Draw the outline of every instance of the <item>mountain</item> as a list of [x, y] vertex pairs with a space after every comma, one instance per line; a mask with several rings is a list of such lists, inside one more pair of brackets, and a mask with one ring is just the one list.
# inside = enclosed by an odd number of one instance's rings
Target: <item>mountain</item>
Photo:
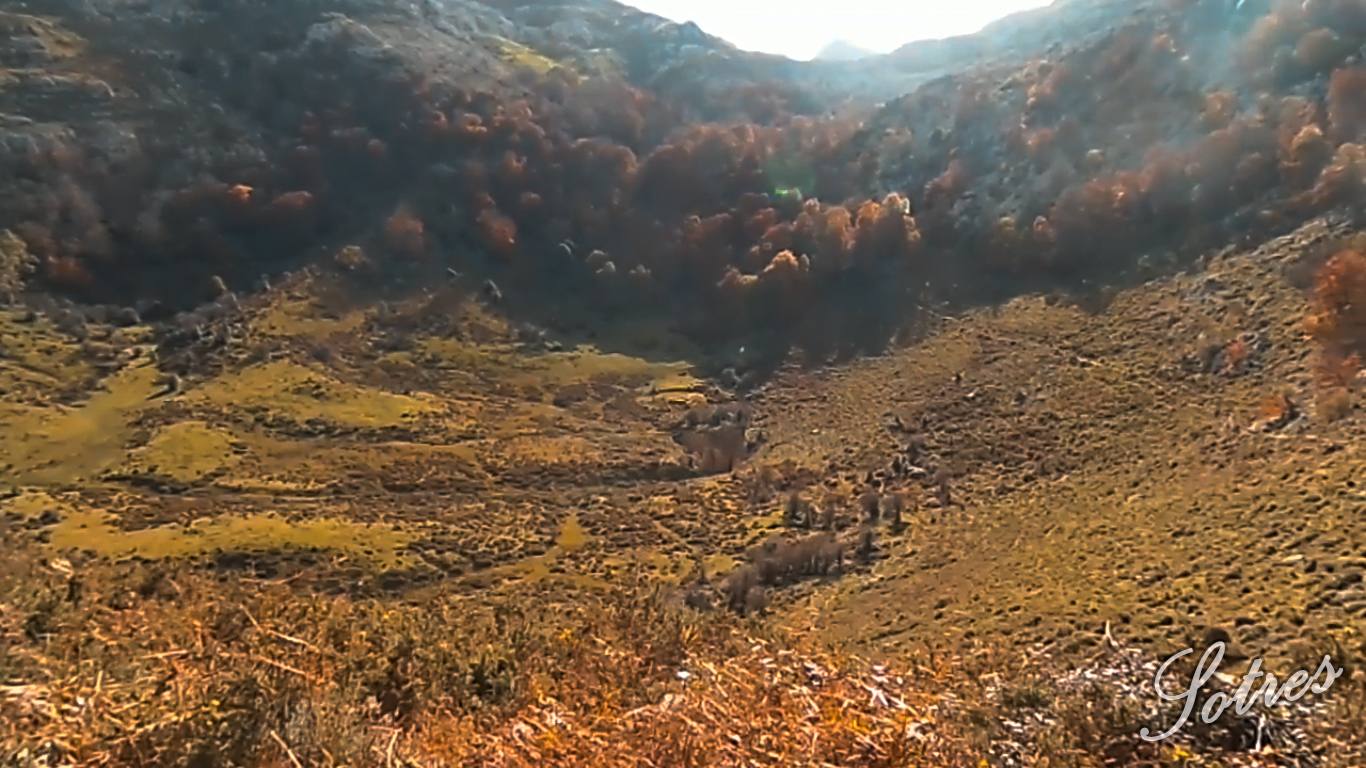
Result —
[[828, 44], [814, 57], [814, 61], [854, 61], [871, 57], [874, 53], [842, 40], [837, 40]]
[[[1171, 653], [1226, 644], [1286, 680], [1301, 665], [1360, 666], [1366, 611], [1362, 364], [1366, 349], [1366, 9], [1359, 1], [1069, 0], [959, 36], [852, 61], [801, 62], [743, 51], [703, 31], [602, 0], [26, 0], [0, 9], [0, 667], [0, 765], [433, 765], [576, 766], [1214, 764], [1366, 765], [1362, 675], [1344, 675], [1328, 697], [1202, 723], [1159, 745], [1135, 737], [1184, 716], [1152, 686]], [[1206, 685], [1229, 697], [1233, 672]]]

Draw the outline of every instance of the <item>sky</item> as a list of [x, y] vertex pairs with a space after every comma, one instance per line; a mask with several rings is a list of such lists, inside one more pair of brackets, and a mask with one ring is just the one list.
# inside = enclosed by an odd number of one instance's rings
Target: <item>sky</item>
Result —
[[807, 0], [622, 0], [628, 4], [676, 21], [693, 21], [705, 31], [745, 49], [785, 55], [797, 59], [810, 59], [830, 42], [841, 39], [873, 52], [888, 52], [908, 42], [976, 32], [990, 22], [1018, 11], [1048, 5], [1050, 0], [823, 0], [814, 3]]

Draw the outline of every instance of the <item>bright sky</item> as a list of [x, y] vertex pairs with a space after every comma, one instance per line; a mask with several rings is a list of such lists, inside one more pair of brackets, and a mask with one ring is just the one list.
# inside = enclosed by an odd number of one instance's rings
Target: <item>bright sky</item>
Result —
[[1048, 5], [1050, 0], [823, 0], [816, 2], [809, 0], [622, 0], [631, 5], [679, 22], [693, 21], [705, 31], [725, 39], [743, 49], [781, 54], [798, 59], [810, 59], [830, 42], [841, 39], [873, 52], [888, 52], [910, 41], [948, 37], [975, 32], [990, 22], [1018, 11]]

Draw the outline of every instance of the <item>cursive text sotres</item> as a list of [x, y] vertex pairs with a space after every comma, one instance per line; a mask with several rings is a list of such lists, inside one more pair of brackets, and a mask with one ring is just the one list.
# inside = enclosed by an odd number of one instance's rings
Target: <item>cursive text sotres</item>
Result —
[[[1273, 674], [1261, 672], [1262, 659], [1253, 659], [1239, 686], [1232, 694], [1216, 691], [1207, 696], [1199, 712], [1200, 719], [1207, 724], [1215, 723], [1231, 706], [1239, 715], [1246, 716], [1257, 704], [1269, 709], [1282, 702], [1295, 702], [1311, 692], [1317, 695], [1325, 693], [1345, 671], [1335, 666], [1329, 656], [1325, 655], [1316, 671], [1311, 674], [1304, 670], [1296, 671], [1281, 684]], [[1140, 738], [1152, 742], [1161, 741], [1177, 733], [1190, 719], [1195, 712], [1199, 692], [1217, 672], [1226, 650], [1225, 642], [1216, 642], [1208, 648], [1200, 659], [1190, 680], [1181, 684], [1185, 687], [1171, 693], [1164, 687], [1163, 680], [1174, 663], [1195, 652], [1193, 648], [1183, 650], [1168, 658], [1157, 670], [1153, 682], [1156, 694], [1162, 702], [1184, 701], [1181, 714], [1168, 730], [1154, 735], [1147, 727], [1140, 730]], [[1263, 680], [1253, 693], [1258, 678]]]

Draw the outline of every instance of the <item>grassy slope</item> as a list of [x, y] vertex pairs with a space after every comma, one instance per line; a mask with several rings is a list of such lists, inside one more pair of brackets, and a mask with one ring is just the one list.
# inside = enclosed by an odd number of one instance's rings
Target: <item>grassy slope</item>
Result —
[[[453, 293], [379, 306], [339, 303], [327, 279], [302, 279], [246, 303], [230, 344], [161, 398], [144, 329], [95, 333], [114, 363], [97, 371], [82, 348], [45, 325], [5, 316], [6, 433], [0, 459], [17, 495], [0, 503], [6, 548], [3, 701], [18, 728], [4, 735], [14, 749], [54, 749], [66, 759], [153, 763], [225, 743], [247, 763], [278, 763], [295, 750], [322, 764], [371, 759], [391, 748], [420, 761], [499, 753], [511, 764], [693, 762], [931, 764], [1005, 756], [1132, 754], [1132, 714], [1075, 691], [1045, 694], [1049, 727], [1022, 736], [1000, 731], [1019, 696], [987, 683], [989, 671], [1042, 682], [1092, 659], [1108, 622], [1116, 639], [1152, 658], [1222, 626], [1246, 652], [1269, 654], [1275, 664], [1332, 646], [1352, 660], [1364, 653], [1361, 409], [1329, 425], [1309, 418], [1275, 431], [1254, 429], [1265, 397], [1285, 390], [1311, 414], [1310, 349], [1300, 329], [1306, 299], [1291, 281], [1298, 263], [1338, 234], [1317, 223], [1255, 253], [1217, 256], [1200, 275], [1170, 277], [1120, 294], [1099, 314], [1037, 297], [949, 320], [919, 344], [832, 370], [782, 372], [755, 400], [767, 447], [735, 475], [696, 476], [669, 430], [690, 404], [724, 394], [689, 376], [687, 364], [580, 348], [553, 352], [524, 344], [492, 314]], [[881, 536], [877, 561], [829, 583], [808, 582], [774, 595], [771, 620], [692, 614], [667, 596], [639, 596], [683, 578], [701, 558], [715, 575], [782, 526], [778, 497], [756, 502], [750, 487], [763, 468], [824, 483], [849, 533], [864, 473], [886, 468], [904, 440], [887, 427], [894, 416], [925, 437], [920, 464], [948, 469], [955, 505], [939, 510], [932, 488], [907, 478], [888, 481], [914, 502], [906, 531]], [[904, 712], [855, 695], [877, 670], [822, 649], [831, 640], [903, 669], [899, 692], [916, 704]], [[1246, 365], [1194, 372], [1184, 360], [1249, 333]], [[850, 669], [830, 691], [812, 693], [796, 674], [805, 659]], [[39, 371], [25, 350], [40, 348], [82, 377]], [[529, 743], [520, 730], [556, 717], [577, 718]], [[908, 739], [907, 724], [943, 719], [933, 740]], [[744, 723], [743, 748], [704, 723]], [[43, 384], [50, 378], [86, 382], [83, 391], [58, 393]], [[250, 720], [242, 696], [279, 705]], [[678, 667], [707, 672], [693, 690], [676, 678]], [[676, 719], [658, 702], [672, 694], [693, 720]], [[444, 643], [472, 615], [492, 622]], [[816, 731], [832, 738], [824, 753], [801, 741]], [[735, 697], [774, 702], [764, 715]], [[397, 747], [386, 726], [409, 725]], [[746, 650], [761, 636], [774, 652]]]

